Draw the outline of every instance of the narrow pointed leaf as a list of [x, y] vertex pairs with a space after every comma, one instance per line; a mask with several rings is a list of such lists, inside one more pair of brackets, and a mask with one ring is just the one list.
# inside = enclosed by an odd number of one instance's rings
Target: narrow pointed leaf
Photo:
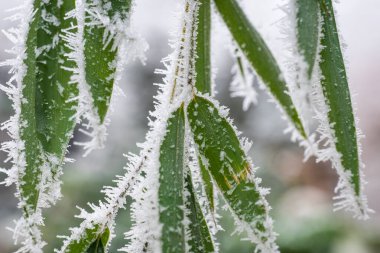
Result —
[[251, 180], [251, 165], [240, 145], [240, 142], [234, 130], [228, 121], [219, 114], [218, 110], [212, 102], [199, 96], [195, 96], [188, 106], [187, 113], [191, 129], [200, 154], [203, 159], [207, 160], [207, 168], [210, 172], [220, 191], [223, 195], [230, 208], [239, 220], [248, 225], [254, 232], [256, 237], [255, 241], [261, 249], [272, 250], [276, 249], [271, 233], [267, 231], [267, 225], [264, 225], [268, 215], [268, 211], [266, 207], [265, 200], [261, 194], [258, 186], [255, 181]]
[[312, 73], [316, 60], [317, 53], [319, 41], [319, 11], [318, 0], [297, 0], [293, 3], [295, 3], [296, 13], [296, 29], [297, 43], [298, 49], [307, 65], [306, 72], [309, 79], [311, 78]]
[[188, 243], [190, 247], [190, 252], [195, 253], [200, 253], [215, 252], [214, 244], [206, 221], [199, 203], [196, 197], [191, 178], [191, 174], [187, 174], [185, 181], [185, 186], [188, 193], [185, 206], [188, 210], [188, 218], [190, 222], [188, 226], [190, 231]]
[[33, 213], [37, 206], [39, 191], [39, 185], [41, 172], [40, 168], [44, 162], [41, 156], [42, 150], [38, 139], [36, 135], [37, 130], [36, 111], [37, 77], [36, 54], [36, 50], [38, 46], [37, 33], [38, 35], [38, 27], [41, 17], [40, 1], [35, 1], [33, 7], [35, 11], [34, 15], [30, 24], [26, 40], [26, 58], [24, 59], [24, 63], [26, 72], [21, 83], [23, 87], [22, 92], [20, 122], [25, 122], [19, 126], [20, 138], [24, 142], [25, 162], [26, 164], [23, 172], [20, 173], [20, 181], [22, 182], [20, 190], [22, 202], [25, 200], [24, 215], [29, 216]]
[[159, 199], [160, 212], [159, 219], [162, 224], [162, 252], [169, 253], [176, 253], [185, 252], [184, 226], [183, 222], [184, 218], [184, 213], [183, 209], [184, 201], [183, 193], [184, 181], [184, 166], [185, 122], [183, 105], [173, 113], [172, 117], [168, 121], [167, 132], [161, 145], [160, 154], [160, 166], [159, 170], [160, 174], [159, 179], [160, 184], [158, 193]]
[[210, 46], [211, 24], [211, 5], [210, 0], [200, 0], [199, 3], [198, 17], [197, 30], [195, 34], [196, 36], [196, 45], [195, 54], [196, 52], [195, 61], [195, 70], [196, 76], [195, 85], [198, 91], [202, 93], [206, 93], [211, 94], [212, 90], [211, 79], [211, 63]]
[[322, 30], [321, 47], [322, 45], [320, 66], [322, 77], [321, 84], [326, 103], [329, 109], [328, 116], [334, 135], [335, 146], [341, 157], [341, 163], [345, 170], [350, 171], [352, 175], [350, 180], [354, 187], [356, 195], [360, 196], [360, 175], [359, 168], [358, 149], [356, 133], [356, 128], [349, 89], [344, 62], [340, 46], [339, 37], [335, 21], [332, 3], [330, 0], [320, 0], [320, 7], [322, 18]]
[[[107, 113], [111, 98], [114, 83], [117, 64], [118, 43], [117, 38], [114, 37], [117, 31], [109, 31], [109, 27], [107, 27], [103, 24], [104, 20], [98, 20], [98, 17], [94, 17], [94, 13], [86, 12], [86, 24], [84, 30], [84, 49], [85, 79], [89, 86], [95, 108], [99, 117], [101, 125], [103, 123]], [[131, 0], [124, 0], [108, 1], [102, 0], [94, 3], [94, 1], [86, 0], [89, 8], [93, 8], [93, 10], [100, 14], [101, 18], [110, 20], [111, 25], [117, 25], [112, 23], [115, 19], [119, 19], [123, 20], [128, 18], [129, 12], [131, 8]]]
[[306, 134], [304, 128], [297, 112], [291, 98], [288, 93], [289, 92], [283, 75], [277, 63], [270, 50], [260, 35], [250, 22], [236, 0], [214, 0], [217, 8], [237, 44], [259, 76], [267, 87], [269, 91], [278, 102], [292, 123], [302, 136], [306, 138]]

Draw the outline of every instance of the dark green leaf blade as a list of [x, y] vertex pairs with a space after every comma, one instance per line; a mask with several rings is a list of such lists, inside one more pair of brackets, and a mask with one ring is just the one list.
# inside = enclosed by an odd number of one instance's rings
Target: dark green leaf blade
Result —
[[41, 172], [40, 169], [44, 161], [41, 155], [42, 152], [40, 144], [36, 135], [37, 128], [36, 123], [37, 116], [35, 112], [37, 83], [36, 76], [37, 69], [36, 62], [37, 55], [36, 55], [38, 27], [41, 17], [41, 1], [35, 1], [33, 7], [35, 12], [29, 27], [29, 29], [26, 40], [26, 47], [24, 63], [26, 71], [22, 81], [23, 86], [20, 113], [20, 122], [26, 122], [19, 125], [20, 138], [24, 143], [25, 161], [25, 165], [24, 173], [20, 173], [21, 175], [20, 181], [22, 182], [20, 189], [20, 198], [25, 201], [24, 216], [28, 217], [34, 212], [37, 207], [39, 192], [39, 186]]
[[208, 200], [211, 213], [214, 213], [215, 209], [214, 198], [214, 186], [212, 181], [211, 176], [209, 172], [206, 167], [201, 160], [202, 159], [198, 159], [202, 180], [204, 187], [205, 192], [207, 199]]
[[77, 103], [78, 89], [76, 85], [70, 82], [72, 72], [66, 69], [75, 67], [75, 63], [68, 60], [66, 54], [71, 50], [65, 46], [65, 42], [61, 37], [63, 30], [68, 29], [75, 22], [74, 18], [66, 19], [65, 14], [75, 8], [75, 0], [68, 0], [60, 4], [55, 0], [41, 6], [42, 11], [58, 18], [60, 26], [48, 19], [41, 19], [39, 23], [37, 46], [40, 50], [37, 60], [36, 114], [37, 134], [45, 152], [55, 155], [59, 162], [58, 166], [62, 163], [68, 143], [71, 137], [76, 121], [75, 115], [77, 110]]
[[301, 135], [305, 138], [307, 138], [304, 128], [297, 111], [288, 92], [289, 92], [283, 75], [277, 63], [270, 50], [264, 41], [261, 36], [251, 24], [236, 0], [214, 0], [217, 8], [237, 44], [264, 83], [268, 88], [269, 92], [273, 95], [283, 109], [290, 120]]
[[86, 253], [105, 253], [106, 246], [110, 235], [110, 232], [108, 228], [106, 228], [106, 229], [101, 236], [97, 238], [95, 242], [93, 242], [87, 250]]
[[107, 227], [102, 233], [98, 224], [92, 227], [94, 228], [88, 228], [84, 230], [84, 232], [78, 240], [71, 240], [69, 244], [64, 246], [59, 252], [70, 253], [104, 253], [107, 245], [110, 234], [110, 231]]
[[[256, 238], [253, 239], [259, 248], [275, 252], [277, 247], [274, 242], [274, 236], [271, 231], [270, 225], [266, 223], [268, 216], [268, 212], [263, 194], [261, 194], [260, 189], [252, 179], [252, 170], [251, 165], [240, 145], [240, 142], [234, 130], [228, 121], [219, 114], [218, 110], [212, 102], [199, 96], [195, 96], [188, 106], [187, 113], [191, 129], [200, 154], [203, 159], [207, 160], [207, 168], [217, 185], [233, 213], [237, 216], [238, 219], [248, 225], [252, 230]], [[269, 234], [264, 235], [264, 231]]]
[[297, 0], [293, 3], [295, 3], [296, 13], [296, 30], [297, 42], [299, 53], [303, 56], [305, 61], [307, 64], [307, 68], [306, 70], [308, 79], [311, 79], [312, 72], [316, 61], [317, 52], [319, 43], [319, 11], [318, 0]]
[[198, 20], [197, 27], [196, 38], [196, 45], [195, 54], [196, 52], [195, 61], [195, 69], [196, 75], [195, 86], [199, 92], [203, 93], [207, 93], [211, 95], [212, 90], [211, 79], [211, 63], [210, 46], [211, 24], [211, 5], [210, 0], [199, 0]]
[[185, 238], [183, 221], [184, 217], [183, 207], [184, 203], [183, 191], [184, 183], [184, 166], [185, 124], [184, 109], [182, 104], [181, 107], [175, 111], [169, 119], [167, 125], [167, 132], [160, 147], [159, 189], [158, 193], [159, 199], [160, 212], [159, 219], [162, 224], [162, 252], [171, 253], [176, 253], [185, 252]]
[[208, 226], [197, 198], [193, 186], [190, 171], [185, 179], [185, 186], [188, 194], [185, 205], [188, 211], [187, 215], [190, 222], [188, 226], [189, 226], [190, 236], [188, 243], [191, 248], [189, 252], [196, 253], [200, 253], [215, 252], [215, 248]]
[[[93, 25], [100, 22], [90, 12], [86, 12], [86, 24], [84, 28], [84, 54], [85, 76], [86, 81], [90, 87], [93, 103], [99, 117], [101, 125], [104, 122], [110, 103], [116, 73], [118, 46], [113, 34], [108, 31], [109, 28], [102, 24], [98, 25]], [[86, 0], [89, 8], [93, 8], [109, 18], [111, 25], [114, 17], [126, 19], [131, 8], [131, 0], [120, 0], [108, 2], [103, 0], [96, 3], [94, 1]], [[106, 4], [110, 2], [110, 6]]]
[[321, 43], [322, 49], [320, 53], [321, 57], [320, 66], [322, 76], [321, 83], [323, 93], [327, 105], [329, 109], [328, 114], [329, 121], [335, 136], [335, 145], [337, 150], [341, 155], [341, 163], [345, 170], [349, 170], [352, 175], [350, 182], [354, 185], [355, 195], [361, 196], [360, 175], [359, 168], [358, 147], [356, 133], [356, 126], [352, 106], [350, 93], [347, 78], [344, 62], [340, 46], [339, 37], [334, 16], [334, 9], [330, 0], [320, 0], [320, 8], [322, 19], [322, 32]]

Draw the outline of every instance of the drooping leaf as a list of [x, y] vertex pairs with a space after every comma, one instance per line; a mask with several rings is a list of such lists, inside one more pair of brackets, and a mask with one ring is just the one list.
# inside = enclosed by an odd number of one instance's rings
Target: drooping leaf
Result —
[[329, 122], [334, 134], [334, 140], [336, 149], [341, 156], [341, 163], [344, 169], [351, 172], [350, 182], [354, 187], [355, 194], [360, 197], [361, 191], [358, 152], [358, 148], [356, 132], [356, 126], [352, 106], [350, 93], [347, 78], [344, 62], [340, 46], [339, 37], [334, 16], [334, 10], [331, 0], [320, 0], [320, 10], [322, 18], [322, 30], [321, 43], [322, 49], [320, 53], [321, 59], [319, 66], [320, 66], [322, 77], [321, 82], [323, 94], [327, 105], [329, 109], [328, 114]]
[[211, 24], [211, 5], [210, 0], [199, 0], [198, 20], [197, 27], [195, 35], [196, 35], [195, 63], [195, 68], [196, 76], [195, 85], [198, 91], [202, 93], [207, 93], [211, 95], [212, 90], [211, 79], [211, 63], [210, 46]]
[[282, 73], [277, 63], [270, 50], [260, 35], [250, 22], [236, 0], [214, 0], [217, 8], [237, 44], [259, 76], [267, 87], [269, 91], [278, 102], [290, 120], [301, 135], [306, 138], [305, 130], [294, 105], [291, 98], [288, 93], [288, 89]]
[[[86, 0], [88, 9], [93, 11], [86, 11], [86, 24], [84, 28], [84, 50], [85, 78], [87, 83], [90, 87], [93, 103], [99, 117], [101, 125], [103, 123], [107, 113], [111, 98], [115, 78], [117, 63], [118, 44], [120, 39], [116, 37], [116, 33], [121, 32], [113, 29], [117, 29], [119, 24], [112, 22], [118, 22], [118, 20], [124, 20], [128, 18], [132, 0], [121, 0], [107, 1], [103, 0], [94, 2], [95, 1]], [[104, 24], [108, 20], [110, 24]]]
[[194, 190], [193, 186], [190, 171], [185, 179], [185, 186], [188, 194], [185, 205], [188, 210], [189, 228], [190, 233], [189, 235], [190, 237], [188, 241], [190, 248], [189, 252], [196, 253], [200, 253], [215, 252], [214, 244], [206, 221], [199, 203]]
[[304, 59], [307, 64], [306, 72], [309, 79], [311, 78], [312, 73], [316, 60], [317, 53], [319, 41], [319, 11], [318, 0], [295, 0], [296, 16], [296, 29], [297, 45], [300, 52]]
[[240, 142], [234, 130], [228, 121], [220, 115], [218, 110], [212, 102], [199, 96], [195, 96], [188, 106], [187, 113], [191, 129], [200, 154], [203, 159], [207, 161], [207, 168], [210, 172], [220, 191], [223, 195], [231, 210], [238, 219], [252, 229], [255, 237], [252, 240], [257, 243], [258, 248], [275, 251], [276, 247], [274, 240], [274, 236], [270, 233], [271, 228], [266, 227], [270, 224], [265, 224], [268, 217], [268, 210], [267, 210], [264, 197], [255, 181], [251, 179], [252, 175], [252, 167], [240, 145]]
[[162, 224], [162, 252], [171, 253], [176, 253], [185, 252], [185, 246], [184, 223], [183, 225], [184, 215], [183, 207], [184, 203], [183, 191], [184, 183], [184, 167], [185, 123], [184, 110], [183, 105], [173, 113], [167, 124], [167, 131], [160, 148], [159, 189], [158, 193], [159, 199], [160, 212], [159, 219]]

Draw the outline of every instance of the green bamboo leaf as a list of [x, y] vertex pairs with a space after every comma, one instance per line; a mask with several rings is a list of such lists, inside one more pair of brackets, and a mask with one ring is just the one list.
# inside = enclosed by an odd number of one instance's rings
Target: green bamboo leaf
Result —
[[196, 75], [195, 86], [199, 92], [211, 94], [211, 75], [210, 44], [211, 22], [211, 7], [210, 0], [199, 0], [198, 20], [197, 27], [196, 38], [196, 47], [195, 51], [196, 55], [195, 60], [195, 71]]
[[42, 150], [38, 138], [36, 138], [37, 126], [36, 104], [37, 102], [36, 96], [37, 92], [37, 77], [36, 54], [38, 43], [37, 37], [38, 31], [38, 27], [41, 17], [41, 1], [36, 0], [33, 5], [34, 15], [30, 24], [26, 40], [26, 57], [24, 60], [25, 70], [26, 72], [22, 81], [22, 94], [20, 118], [19, 122], [26, 122], [19, 125], [20, 138], [24, 143], [25, 160], [24, 171], [21, 175], [20, 181], [23, 182], [20, 186], [20, 197], [22, 201], [25, 201], [24, 216], [28, 217], [34, 212], [37, 207], [39, 192], [39, 187], [41, 171], [40, 168], [44, 161], [41, 156]]
[[108, 228], [107, 228], [103, 234], [99, 237], [97, 238], [95, 242], [94, 241], [88, 249], [87, 249], [86, 253], [104, 253], [106, 248], [107, 243], [110, 235], [110, 232]]
[[347, 78], [344, 62], [340, 46], [339, 37], [335, 21], [333, 8], [331, 0], [320, 0], [320, 10], [322, 17], [322, 30], [321, 43], [322, 49], [320, 53], [321, 57], [320, 66], [322, 76], [321, 83], [324, 96], [329, 109], [328, 114], [329, 121], [334, 133], [336, 149], [341, 156], [341, 162], [344, 169], [351, 172], [351, 182], [354, 186], [355, 194], [359, 197], [361, 193], [358, 151], [358, 147], [356, 133], [356, 128]]
[[60, 25], [47, 19], [40, 19], [37, 35], [37, 47], [40, 51], [37, 60], [37, 75], [36, 79], [37, 83], [36, 90], [36, 114], [37, 134], [45, 152], [52, 154], [60, 161], [57, 165], [61, 165], [70, 139], [75, 125], [75, 114], [77, 110], [77, 103], [78, 89], [76, 85], [70, 82], [72, 72], [66, 69], [75, 67], [75, 63], [68, 60], [66, 54], [70, 51], [66, 46], [65, 42], [61, 37], [63, 30], [70, 28], [76, 20], [65, 18], [65, 14], [75, 8], [75, 0], [71, 0], [63, 1], [61, 5], [59, 0], [55, 0], [41, 6], [42, 11], [57, 18]]
[[202, 179], [205, 190], [206, 195], [210, 209], [210, 210], [213, 214], [215, 210], [214, 197], [214, 188], [210, 173], [209, 172], [206, 167], [201, 160], [202, 159], [198, 159], [198, 161], [200, 169]]
[[94, 228], [89, 228], [85, 229], [83, 233], [79, 239], [70, 241], [70, 244], [64, 246], [64, 250], [59, 252], [72, 253], [101, 253], [105, 252], [106, 246], [110, 235], [110, 231], [107, 227], [103, 232], [98, 230], [100, 230], [99, 224], [92, 227]]
[[239, 47], [262, 80], [270, 92], [278, 102], [301, 135], [306, 138], [305, 130], [290, 96], [289, 97], [288, 90], [284, 77], [277, 63], [270, 50], [264, 41], [261, 36], [251, 24], [236, 0], [214, 0], [217, 8], [227, 26]]
[[214, 244], [206, 221], [199, 203], [194, 190], [190, 172], [185, 178], [185, 186], [188, 194], [185, 205], [188, 211], [187, 215], [190, 222], [189, 224], [190, 238], [188, 242], [191, 248], [189, 252], [200, 253], [215, 252]]
[[313, 68], [315, 64], [316, 60], [317, 53], [319, 41], [319, 11], [318, 0], [295, 0], [296, 14], [296, 27], [297, 43], [299, 51], [307, 64], [307, 68], [306, 69], [308, 78], [310, 79], [312, 74]]
[[[268, 212], [265, 205], [265, 200], [261, 194], [258, 187], [255, 182], [250, 179], [252, 171], [251, 165], [240, 145], [240, 142], [234, 130], [228, 121], [219, 114], [218, 110], [213, 103], [207, 99], [197, 96], [188, 104], [187, 113], [191, 129], [200, 154], [207, 162], [207, 168], [234, 214], [242, 221], [252, 228], [255, 234], [258, 238], [257, 242], [259, 247], [274, 249], [276, 247], [273, 241], [268, 244], [268, 238], [274, 239], [270, 235], [266, 238], [260, 236], [267, 228], [264, 224], [267, 218]], [[266, 242], [268, 245], [263, 246]]]
[[160, 148], [160, 159], [159, 180], [160, 184], [158, 193], [159, 199], [160, 213], [159, 218], [162, 225], [162, 252], [169, 253], [173, 252], [174, 253], [185, 252], [184, 229], [183, 218], [184, 220], [184, 213], [183, 209], [184, 201], [183, 193], [184, 181], [184, 147], [185, 121], [183, 104], [182, 106], [174, 112], [169, 120], [168, 119], [167, 131]]
[[[29, 29], [26, 44], [26, 57], [24, 61], [26, 72], [23, 81], [20, 121], [26, 123], [20, 125], [20, 138], [24, 141], [25, 147], [24, 151], [26, 163], [24, 174], [20, 180], [24, 182], [21, 187], [22, 197], [26, 199], [28, 207], [23, 210], [30, 212], [37, 208], [38, 199], [41, 194], [39, 185], [42, 166], [48, 166], [44, 163], [50, 163], [52, 174], [56, 172], [57, 166], [61, 165], [70, 138], [75, 124], [74, 118], [76, 102], [68, 102], [67, 100], [78, 95], [75, 85], [69, 84], [71, 74], [62, 68], [63, 64], [73, 64], [68, 62], [64, 54], [67, 49], [59, 36], [63, 29], [67, 28], [72, 20], [65, 20], [64, 16], [66, 12], [74, 7], [74, 1], [70, 0], [59, 6], [57, 1], [47, 4], [40, 1], [34, 1], [35, 14]], [[48, 19], [41, 17], [41, 12], [48, 13], [44, 15], [55, 15], [62, 26], [60, 26]], [[56, 159], [50, 160], [52, 154]]]
[[[90, 87], [93, 103], [99, 117], [101, 125], [103, 123], [107, 113], [111, 98], [115, 77], [118, 48], [117, 44], [118, 42], [114, 36], [107, 27], [94, 17], [94, 13], [86, 12], [86, 24], [84, 28], [84, 48], [85, 78], [87, 83]], [[118, 0], [110, 1], [102, 0], [94, 3], [94, 1], [86, 0], [89, 8], [93, 8], [99, 13], [106, 16], [105, 18], [111, 20], [111, 25], [115, 18], [123, 20], [128, 18], [129, 12], [131, 8], [131, 0]], [[95, 24], [100, 22], [100, 25]]]

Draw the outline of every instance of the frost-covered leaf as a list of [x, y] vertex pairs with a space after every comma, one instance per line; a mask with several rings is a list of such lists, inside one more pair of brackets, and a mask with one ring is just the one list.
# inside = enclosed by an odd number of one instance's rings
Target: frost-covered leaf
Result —
[[363, 182], [361, 178], [360, 164], [358, 144], [356, 124], [351, 101], [351, 97], [348, 84], [344, 61], [341, 51], [339, 37], [334, 15], [333, 5], [331, 0], [320, 0], [320, 11], [322, 18], [321, 44], [322, 48], [320, 54], [321, 60], [319, 64], [322, 77], [321, 83], [324, 100], [327, 106], [328, 126], [327, 132], [331, 133], [330, 140], [332, 146], [337, 151], [331, 151], [330, 154], [338, 153], [332, 157], [333, 166], [337, 169], [340, 179], [337, 189], [342, 192], [338, 200], [337, 207], [347, 209], [354, 212], [356, 216], [363, 218], [368, 218], [368, 209], [366, 201], [362, 191], [363, 187]]
[[76, 10], [68, 13], [67, 17], [76, 17], [78, 21], [77, 29], [68, 29], [65, 38], [65, 39], [74, 52], [69, 54], [70, 59], [74, 60], [77, 64], [77, 68], [69, 68], [73, 73], [73, 82], [78, 82], [79, 92], [79, 109], [76, 116], [86, 119], [81, 131], [90, 137], [90, 141], [82, 143], [75, 143], [83, 146], [86, 151], [85, 156], [94, 149], [104, 147], [104, 143], [106, 138], [107, 115], [110, 105], [113, 91], [117, 85], [121, 78], [122, 70], [126, 63], [137, 58], [143, 59], [143, 54], [147, 47], [146, 43], [138, 38], [137, 34], [133, 34], [130, 24], [130, 16], [133, 5], [131, 0], [118, 0], [112, 1], [98, 0], [96, 1], [85, 0], [77, 1]]
[[214, 194], [214, 186], [212, 181], [211, 176], [209, 172], [206, 167], [201, 160], [202, 159], [198, 159], [202, 180], [203, 184], [204, 184], [205, 192], [209, 205], [210, 211], [213, 213], [215, 211]]
[[318, 0], [294, 0], [296, 11], [296, 30], [297, 44], [299, 51], [303, 57], [305, 62], [307, 66], [305, 70], [308, 78], [311, 79], [312, 74], [314, 65], [315, 65], [319, 42], [319, 11]]
[[198, 18], [197, 23], [197, 28], [194, 34], [196, 37], [195, 41], [196, 45], [195, 54], [195, 68], [196, 76], [195, 85], [198, 91], [202, 93], [207, 93], [211, 95], [212, 91], [212, 87], [211, 82], [212, 82], [211, 71], [211, 57], [210, 50], [211, 16], [211, 7], [210, 0], [199, 0]]
[[62, 160], [75, 125], [75, 119], [74, 115], [77, 109], [77, 102], [74, 98], [78, 96], [78, 90], [76, 84], [70, 83], [71, 73], [67, 68], [75, 67], [75, 63], [67, 59], [66, 54], [70, 51], [66, 46], [64, 41], [60, 38], [63, 30], [69, 28], [75, 20], [64, 18], [65, 13], [72, 10], [75, 6], [74, 0], [68, 0], [58, 4], [59, 1], [51, 1], [41, 7], [43, 15], [39, 23], [37, 42], [38, 53], [37, 58], [37, 65], [36, 110], [36, 115], [37, 133], [45, 151], [56, 155], [59, 160]]
[[261, 190], [258, 185], [258, 181], [253, 178], [253, 169], [251, 164], [243, 150], [235, 131], [229, 122], [225, 118], [221, 116], [216, 106], [210, 101], [199, 96], [195, 96], [188, 106], [187, 113], [191, 129], [200, 154], [203, 160], [207, 161], [206, 166], [213, 178], [231, 210], [242, 227], [240, 229], [249, 231], [250, 239], [257, 244], [257, 248], [263, 252], [277, 252], [277, 248], [272, 230], [270, 217], [268, 215], [268, 205]]
[[116, 18], [123, 20], [128, 18], [132, 0], [100, 1], [92, 1], [86, 0], [87, 4], [84, 32], [84, 55], [85, 75], [86, 81], [90, 87], [91, 95], [101, 123], [103, 123], [108, 110], [111, 98], [117, 64], [116, 62], [118, 46], [115, 40], [115, 32], [105, 25], [103, 19], [109, 19], [112, 25], [118, 25], [111, 22], [117, 22]]
[[288, 89], [282, 73], [277, 63], [270, 50], [260, 35], [249, 21], [243, 11], [240, 7], [237, 0], [214, 0], [217, 8], [237, 44], [245, 55], [247, 59], [251, 64], [260, 78], [267, 87], [269, 91], [278, 102], [292, 123], [302, 136], [306, 138], [306, 134], [304, 128], [291, 98], [288, 93]]
[[184, 213], [183, 209], [184, 201], [183, 191], [184, 183], [184, 168], [185, 120], [183, 104], [178, 110], [173, 113], [167, 124], [167, 132], [164, 138], [160, 149], [159, 188], [158, 197], [159, 195], [160, 217], [159, 219], [162, 224], [162, 252], [168, 253], [172, 252], [174, 253], [185, 252], [185, 241], [184, 226], [183, 222], [184, 218]]
[[102, 235], [97, 238], [95, 242], [93, 242], [87, 250], [86, 253], [102, 253], [106, 252], [106, 247], [110, 234], [110, 232], [108, 228], [106, 228], [106, 229]]
[[110, 235], [110, 231], [107, 227], [103, 232], [99, 231], [100, 229], [99, 225], [95, 225], [93, 228], [84, 230], [82, 237], [77, 240], [73, 240], [66, 248], [63, 252], [68, 253], [101, 253], [105, 252], [106, 246]]
[[11, 29], [7, 36], [16, 44], [10, 52], [16, 53], [16, 59], [9, 62], [13, 76], [8, 83], [9, 87], [3, 87], [14, 103], [15, 114], [9, 121], [4, 124], [13, 140], [2, 145], [2, 149], [7, 151], [14, 165], [7, 173], [9, 177], [6, 181], [7, 184], [15, 183], [18, 191], [17, 195], [20, 199], [20, 207], [23, 211], [23, 217], [17, 223], [14, 231], [16, 241], [19, 236], [24, 239], [20, 252], [29, 251], [38, 252], [45, 244], [42, 240], [39, 226], [43, 225], [42, 209], [54, 204], [60, 196], [60, 182], [61, 168], [68, 143], [71, 136], [75, 123], [74, 117], [76, 101], [67, 101], [77, 96], [77, 91], [75, 86], [69, 82], [71, 74], [63, 68], [69, 67], [73, 64], [67, 60], [65, 53], [69, 51], [65, 46], [60, 36], [64, 30], [75, 20], [65, 18], [65, 13], [74, 7], [74, 0], [49, 2], [36, 0], [34, 1], [27, 1], [18, 16], [21, 21], [20, 27], [16, 29]]
[[214, 243], [212, 240], [211, 234], [199, 203], [195, 193], [192, 181], [190, 171], [189, 174], [185, 176], [185, 186], [187, 191], [187, 195], [185, 205], [187, 209], [187, 217], [189, 220], [188, 228], [189, 232], [189, 238], [187, 241], [191, 249], [187, 252], [200, 253], [215, 252]]

